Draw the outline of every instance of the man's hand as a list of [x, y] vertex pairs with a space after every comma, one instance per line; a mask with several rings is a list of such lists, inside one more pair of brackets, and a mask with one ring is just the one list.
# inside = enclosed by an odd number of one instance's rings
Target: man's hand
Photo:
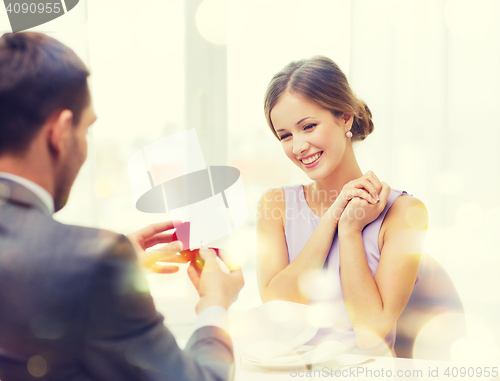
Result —
[[[174, 234], [167, 231], [174, 229], [174, 221], [168, 221], [166, 222], [149, 225], [149, 226], [134, 233], [129, 234], [127, 237], [133, 245], [137, 253], [140, 266], [157, 273], [174, 273], [179, 270], [178, 266], [163, 266], [156, 263], [158, 262], [170, 262], [183, 263], [187, 262], [186, 256], [178, 254], [182, 249], [182, 244], [178, 241], [172, 241], [172, 235]], [[156, 251], [147, 251], [145, 250], [163, 242], [169, 244]]]
[[217, 256], [214, 250], [210, 249], [202, 249], [199, 253], [204, 262], [204, 266], [202, 271], [192, 262], [188, 269], [188, 274], [193, 284], [197, 290], [200, 296], [200, 300], [196, 308], [197, 314], [206, 308], [213, 305], [219, 305], [226, 309], [237, 299], [239, 292], [244, 284], [243, 276], [240, 265], [225, 251], [219, 249], [219, 256], [229, 270], [229, 273], [223, 272], [217, 260]]

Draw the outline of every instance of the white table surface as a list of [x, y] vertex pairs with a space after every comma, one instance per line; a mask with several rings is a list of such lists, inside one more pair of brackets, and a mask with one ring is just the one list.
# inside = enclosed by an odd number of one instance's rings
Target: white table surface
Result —
[[[500, 375], [500, 364], [459, 364], [455, 362], [404, 359], [398, 358], [343, 354], [332, 361], [315, 365], [309, 370], [304, 366], [293, 367], [292, 370], [288, 369], [278, 370], [266, 369], [255, 366], [237, 359], [236, 366], [235, 381], [268, 381], [321, 379], [326, 380], [418, 380], [500, 380], [500, 377], [493, 377], [477, 376], [477, 368], [481, 367], [483, 372], [488, 365], [490, 374], [494, 366]], [[340, 367], [344, 365], [359, 364], [369, 359], [375, 359], [375, 361], [353, 367]], [[471, 376], [460, 377], [460, 368], [464, 368], [470, 372]], [[447, 368], [450, 375], [445, 375]], [[469, 368], [474, 368], [473, 374]]]

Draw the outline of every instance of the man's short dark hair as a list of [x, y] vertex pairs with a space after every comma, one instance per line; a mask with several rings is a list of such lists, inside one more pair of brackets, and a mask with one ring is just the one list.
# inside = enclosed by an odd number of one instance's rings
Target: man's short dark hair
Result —
[[87, 80], [89, 72], [86, 66], [73, 50], [53, 38], [43, 34], [30, 32], [6, 33], [0, 39], [0, 155], [7, 153], [15, 155], [22, 155], [45, 122], [56, 113], [67, 109], [73, 111], [73, 124], [78, 125], [83, 111], [88, 106], [90, 98]]

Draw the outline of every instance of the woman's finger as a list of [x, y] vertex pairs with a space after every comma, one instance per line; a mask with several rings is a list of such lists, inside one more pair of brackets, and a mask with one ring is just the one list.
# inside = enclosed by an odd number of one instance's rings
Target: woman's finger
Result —
[[369, 171], [364, 175], [367, 180], [372, 184], [376, 191], [377, 192], [376, 197], [377, 199], [382, 189], [382, 185], [380, 181], [376, 175], [371, 171]]
[[386, 204], [391, 191], [391, 189], [389, 185], [387, 183], [383, 182], [382, 183], [382, 189], [380, 194], [380, 198], [382, 202], [383, 200], [384, 206]]
[[369, 171], [364, 175], [374, 180], [374, 184], [375, 184], [380, 187], [380, 191], [381, 189], [381, 182], [379, 178], [378, 178], [374, 172], [370, 171]]
[[352, 189], [348, 191], [347, 199], [348, 201], [355, 197], [360, 197], [358, 198], [364, 199], [370, 203], [373, 204], [377, 203], [377, 200], [371, 195], [363, 188], [352, 188]]
[[378, 191], [374, 185], [367, 179], [367, 178], [363, 177], [356, 180], [355, 181], [354, 185], [357, 189], [361, 189], [364, 188], [371, 196], [373, 200], [373, 204], [377, 202]]

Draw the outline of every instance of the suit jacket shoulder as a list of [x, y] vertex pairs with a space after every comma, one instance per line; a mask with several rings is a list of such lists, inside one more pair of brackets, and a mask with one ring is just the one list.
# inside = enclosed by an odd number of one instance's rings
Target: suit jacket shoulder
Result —
[[229, 380], [233, 362], [231, 341], [225, 332], [215, 327], [202, 327], [192, 337], [185, 352], [180, 350], [173, 336], [163, 324], [163, 318], [156, 310], [144, 275], [136, 263], [136, 254], [131, 244], [125, 236], [104, 230], [60, 224], [39, 208], [12, 202], [0, 202], [0, 358], [0, 379], [32, 380], [27, 364], [35, 356], [44, 365], [45, 373], [38, 379], [55, 381], [60, 380], [211, 380]]

